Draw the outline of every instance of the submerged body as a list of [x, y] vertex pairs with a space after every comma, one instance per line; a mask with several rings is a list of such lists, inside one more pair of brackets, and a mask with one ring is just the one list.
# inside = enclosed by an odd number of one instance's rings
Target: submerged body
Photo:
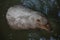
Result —
[[45, 15], [42, 14], [42, 13], [34, 11], [19, 5], [19, 7], [17, 4], [16, 6], [10, 7], [7, 12], [6, 17], [8, 23], [12, 29], [20, 30], [21, 29], [27, 29], [25, 30], [30, 29], [34, 29], [38, 28], [41, 29], [50, 30], [50, 26], [49, 26], [47, 18], [46, 19]]

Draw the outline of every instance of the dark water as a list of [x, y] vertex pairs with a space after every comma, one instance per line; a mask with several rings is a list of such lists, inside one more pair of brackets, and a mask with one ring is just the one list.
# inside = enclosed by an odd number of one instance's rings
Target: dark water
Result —
[[[50, 19], [53, 20], [53, 21], [51, 21], [52, 23], [51, 23], [53, 27], [52, 27], [54, 32], [52, 34], [50, 34], [43, 30], [13, 30], [9, 28], [9, 25], [8, 25], [5, 17], [6, 13], [9, 7], [17, 4], [20, 4], [20, 0], [0, 0], [0, 28], [1, 30], [0, 30], [0, 38], [1, 38], [1, 40], [49, 40], [48, 38], [50, 38], [50, 40], [60, 40], [60, 36], [57, 35], [60, 34], [60, 32], [59, 32], [59, 27], [58, 26], [60, 26], [59, 24], [57, 27], [54, 27], [55, 25], [57, 25], [57, 23], [55, 23], [56, 21], [54, 21], [54, 20], [56, 20], [56, 19]], [[54, 22], [54, 23], [53, 23]], [[58, 22], [59, 23], [59, 22]], [[57, 29], [58, 29], [58, 30]], [[49, 37], [50, 36], [50, 37]]]

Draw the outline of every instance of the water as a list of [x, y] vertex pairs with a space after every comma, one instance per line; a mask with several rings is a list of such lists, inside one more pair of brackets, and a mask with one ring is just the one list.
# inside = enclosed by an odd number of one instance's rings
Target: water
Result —
[[[1, 34], [0, 34], [1, 36], [1, 40], [47, 40], [46, 39], [43, 35], [41, 38], [41, 34], [43, 34], [44, 33], [45, 35], [45, 32], [41, 33], [39, 32], [41, 31], [37, 32], [32, 32], [19, 30], [18, 31], [14, 30], [11, 30], [9, 27], [5, 18], [6, 11], [7, 11], [9, 7], [17, 3], [20, 2], [18, 0], [17, 1], [18, 1], [18, 2], [16, 2], [16, 0], [12, 0], [11, 1], [9, 0], [4, 0], [6, 1], [2, 0], [2, 3], [1, 0], [0, 1], [0, 28]], [[59, 36], [55, 38], [56, 37], [51, 36], [50, 39], [51, 40], [60, 40], [60, 34]], [[60, 16], [60, 12], [58, 15]], [[48, 9], [47, 7], [46, 12]], [[38, 3], [40, 2], [36, 2]], [[40, 4], [38, 4], [38, 5], [39, 5]], [[30, 6], [29, 5], [29, 7], [30, 7]], [[37, 8], [36, 7], [36, 9], [37, 9]], [[39, 10], [40, 10], [40, 9], [39, 8]], [[57, 25], [57, 27], [58, 27], [58, 26]], [[35, 39], [35, 38], [36, 38], [37, 39]]]

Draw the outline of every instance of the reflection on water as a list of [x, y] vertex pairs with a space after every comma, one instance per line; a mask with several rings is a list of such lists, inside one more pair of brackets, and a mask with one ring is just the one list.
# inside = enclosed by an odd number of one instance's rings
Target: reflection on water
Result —
[[31, 30], [29, 31], [17, 31], [16, 33], [16, 31], [12, 33], [10, 33], [12, 32], [8, 33], [8, 40], [60, 40], [60, 34], [58, 37], [50, 36], [50, 39], [46, 38], [45, 36], [41, 36], [41, 35], [40, 31], [33, 30], [35, 31]]
[[14, 39], [12, 37], [12, 33], [8, 33], [10, 34], [8, 36], [10, 40]]
[[60, 9], [58, 12], [58, 16], [60, 16]]
[[52, 36], [50, 36], [50, 39], [45, 38], [44, 36], [40, 37], [40, 35], [36, 32], [30, 32], [32, 33], [28, 33], [28, 38], [26, 39], [30, 40], [60, 40], [59, 37], [60, 39], [60, 36], [57, 37], [59, 38], [55, 38]]
[[40, 40], [47, 40], [43, 37], [41, 37]]
[[57, 40], [51, 36], [50, 39], [51, 40]]
[[39, 40], [39, 36], [38, 32], [32, 32], [28, 33], [28, 40]]

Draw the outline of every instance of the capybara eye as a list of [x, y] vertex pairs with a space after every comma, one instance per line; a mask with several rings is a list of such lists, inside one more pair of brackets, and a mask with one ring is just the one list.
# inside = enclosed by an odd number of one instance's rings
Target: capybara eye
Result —
[[37, 18], [37, 22], [40, 22], [39, 18], [38, 20]]

